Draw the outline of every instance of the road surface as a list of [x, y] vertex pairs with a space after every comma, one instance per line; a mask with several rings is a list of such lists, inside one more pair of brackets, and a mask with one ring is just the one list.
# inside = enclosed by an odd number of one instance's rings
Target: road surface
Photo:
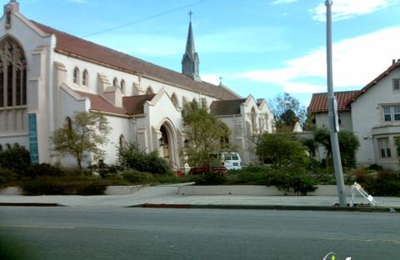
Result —
[[6, 259], [6, 253], [12, 259], [36, 259], [40, 260], [53, 259], [137, 259], [144, 260], [175, 259], [179, 260], [222, 259], [238, 260], [251, 259], [292, 259], [299, 260], [322, 259], [324, 255], [332, 251], [337, 253], [338, 260], [351, 256], [353, 260], [386, 260], [400, 259], [400, 223], [398, 214], [382, 213], [329, 212], [295, 211], [191, 209], [173, 209], [64, 207], [47, 208], [33, 207], [0, 207], [0, 223], [1, 259]]

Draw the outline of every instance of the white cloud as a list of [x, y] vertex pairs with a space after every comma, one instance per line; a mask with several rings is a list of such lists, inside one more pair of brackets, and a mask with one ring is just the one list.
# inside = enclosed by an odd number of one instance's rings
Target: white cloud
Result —
[[[331, 8], [332, 12], [332, 20], [343, 20], [358, 16], [367, 14], [372, 13], [379, 10], [384, 9], [392, 5], [399, 4], [400, 0], [367, 0], [369, 1], [361, 0], [334, 0]], [[310, 11], [313, 19], [321, 22], [325, 21], [326, 15], [326, 7], [324, 3], [322, 3]]]
[[223, 84], [224, 80], [224, 76], [228, 74], [224, 73], [220, 74], [215, 74], [211, 73], [209, 74], [201, 74], [201, 80], [215, 85], [219, 85], [221, 81]]
[[274, 5], [287, 4], [296, 2], [299, 0], [276, 0], [271, 3], [269, 4]]
[[[392, 27], [365, 35], [340, 41], [333, 44], [333, 78], [335, 90], [345, 88], [360, 89], [389, 67], [392, 59], [400, 58], [400, 27]], [[289, 93], [307, 93], [322, 92], [326, 91], [326, 50], [324, 45], [306, 55], [286, 62], [286, 67], [272, 70], [259, 70], [244, 72], [231, 77], [242, 78], [254, 81], [269, 83], [281, 87], [285, 91]]]

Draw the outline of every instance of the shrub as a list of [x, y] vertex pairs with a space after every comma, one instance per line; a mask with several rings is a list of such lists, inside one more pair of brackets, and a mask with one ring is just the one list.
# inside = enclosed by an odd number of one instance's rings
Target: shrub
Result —
[[383, 170], [382, 166], [379, 165], [375, 163], [376, 164], [371, 164], [368, 168], [368, 169], [373, 170], [382, 171]]
[[126, 171], [125, 171], [120, 174], [123, 178], [125, 180], [133, 184], [142, 184], [146, 183], [147, 184], [152, 182], [153, 181], [153, 177], [152, 174], [138, 171], [136, 170], [128, 170]]
[[15, 174], [12, 170], [8, 169], [4, 169], [0, 168], [0, 188], [8, 187], [13, 186], [16, 184], [17, 180], [17, 174]]
[[67, 190], [66, 183], [61, 180], [62, 179], [47, 177], [40, 177], [42, 178], [37, 178], [32, 180], [23, 182], [21, 186], [21, 187], [23, 191], [24, 195], [64, 195], [68, 194]]
[[365, 183], [364, 183], [363, 187], [368, 193], [373, 195], [374, 196], [400, 196], [400, 180], [371, 180]]
[[103, 162], [100, 162], [99, 165], [93, 165], [88, 168], [89, 169], [91, 173], [96, 172], [102, 177], [104, 178], [112, 174], [117, 174], [120, 168], [118, 165], [109, 165]]
[[109, 184], [108, 182], [103, 180], [97, 179], [87, 179], [79, 177], [61, 177], [57, 178], [53, 177], [45, 176], [28, 181], [24, 182], [21, 187], [25, 195], [103, 195], [106, 188]]
[[273, 169], [269, 167], [261, 166], [250, 166], [245, 168], [242, 170], [237, 171], [238, 174], [237, 181], [242, 184], [255, 185], [265, 185], [267, 180], [272, 173]]
[[227, 180], [227, 179], [226, 175], [222, 174], [208, 173], [205, 174], [196, 176], [199, 178], [195, 178], [196, 185], [219, 185], [226, 184]]
[[0, 167], [4, 169], [9, 169], [16, 173], [17, 174], [22, 174], [27, 170], [30, 165], [30, 158], [29, 151], [28, 151], [23, 147], [21, 147], [15, 146], [11, 148], [6, 150], [0, 151]]
[[163, 184], [171, 183], [169, 184], [176, 183], [180, 183], [184, 182], [188, 180], [188, 178], [184, 177], [180, 177], [176, 176], [173, 174], [169, 174], [165, 175], [153, 175], [155, 182]]
[[366, 169], [354, 169], [350, 171], [347, 173], [346, 183], [351, 184], [355, 183], [353, 182], [362, 183], [360, 184], [370, 181], [377, 177], [373, 175], [377, 172], [372, 172]]
[[24, 176], [30, 179], [34, 179], [41, 176], [55, 177], [59, 177], [64, 175], [64, 171], [60, 168], [46, 163], [41, 163], [43, 164], [39, 164], [30, 166], [24, 174]]
[[375, 196], [400, 196], [400, 173], [395, 171], [385, 170], [380, 171], [374, 176], [364, 181], [363, 186], [366, 191], [371, 194]]
[[76, 185], [76, 194], [83, 195], [103, 195], [105, 190], [108, 185], [109, 184], [105, 181], [101, 180], [97, 180], [95, 181], [87, 182], [83, 182], [77, 183], [80, 185]]
[[118, 151], [119, 164], [121, 168], [127, 168], [143, 172], [147, 172], [155, 174], [167, 174], [172, 172], [171, 168], [165, 160], [158, 155], [157, 151], [152, 152], [148, 154], [140, 150], [137, 144], [130, 143], [124, 148], [119, 148]]

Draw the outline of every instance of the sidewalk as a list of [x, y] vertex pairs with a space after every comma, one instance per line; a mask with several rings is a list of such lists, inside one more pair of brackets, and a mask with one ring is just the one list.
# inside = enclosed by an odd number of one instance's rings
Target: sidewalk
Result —
[[356, 207], [351, 208], [349, 207], [344, 208], [338, 207], [338, 196], [256, 196], [212, 195], [178, 195], [178, 186], [168, 186], [147, 187], [129, 195], [78, 196], [74, 195], [66, 196], [46, 196], [0, 195], [0, 206], [57, 206], [80, 207], [146, 207], [191, 208], [258, 209], [307, 210], [339, 210], [362, 211], [400, 212], [400, 198], [396, 197], [374, 197], [378, 204], [374, 207], [371, 207], [366, 199], [360, 196], [356, 197]]

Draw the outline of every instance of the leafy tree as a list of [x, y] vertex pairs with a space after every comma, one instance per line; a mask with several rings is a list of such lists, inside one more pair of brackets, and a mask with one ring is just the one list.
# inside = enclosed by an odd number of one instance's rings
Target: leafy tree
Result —
[[279, 94], [273, 99], [269, 102], [273, 112], [276, 123], [276, 127], [279, 132], [282, 128], [293, 127], [297, 121], [303, 126], [304, 126], [306, 120], [307, 114], [306, 108], [300, 104], [299, 100], [291, 96], [287, 93], [282, 93], [284, 94]]
[[279, 167], [284, 167], [295, 164], [303, 165], [308, 162], [307, 149], [300, 140], [298, 140], [294, 134], [286, 132], [287, 133], [267, 133], [262, 136], [259, 144], [257, 147], [257, 153], [262, 159], [271, 161], [272, 164]]
[[197, 102], [193, 101], [185, 106], [183, 113], [183, 120], [185, 125], [184, 132], [188, 140], [184, 147], [183, 151], [187, 157], [188, 163], [191, 165], [206, 164], [210, 164], [213, 158], [211, 154], [217, 151], [226, 150], [230, 150], [233, 148], [229, 143], [230, 130], [224, 123], [209, 113], [208, 113], [206, 109], [200, 108]]
[[53, 146], [53, 150], [62, 154], [68, 154], [72, 156], [77, 160], [77, 164], [80, 169], [82, 169], [82, 161], [88, 158], [88, 153], [93, 153], [95, 160], [103, 158], [104, 152], [98, 147], [107, 143], [107, 136], [111, 130], [107, 118], [100, 114], [84, 112], [75, 112], [73, 118], [69, 118], [63, 127], [55, 130], [50, 138], [50, 140]]
[[[359, 141], [356, 135], [351, 131], [345, 130], [341, 130], [338, 134], [339, 147], [341, 155], [341, 159], [343, 166], [352, 167], [355, 165], [355, 155], [360, 145]], [[327, 152], [327, 161], [331, 159], [331, 144], [330, 133], [327, 128], [317, 128], [314, 132], [314, 139], [317, 144], [322, 145]]]
[[311, 113], [307, 113], [306, 119], [303, 126], [303, 130], [308, 131], [313, 131], [315, 128], [315, 119], [313, 114]]

